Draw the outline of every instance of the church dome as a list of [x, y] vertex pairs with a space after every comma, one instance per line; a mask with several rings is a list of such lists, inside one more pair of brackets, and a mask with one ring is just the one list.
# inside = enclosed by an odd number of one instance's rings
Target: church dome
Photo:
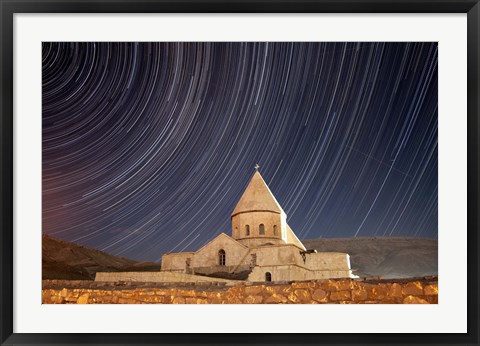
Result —
[[281, 214], [285, 214], [283, 210], [275, 198], [260, 174], [258, 170], [256, 170], [247, 187], [231, 215], [232, 217], [241, 213], [257, 211], [266, 211]]

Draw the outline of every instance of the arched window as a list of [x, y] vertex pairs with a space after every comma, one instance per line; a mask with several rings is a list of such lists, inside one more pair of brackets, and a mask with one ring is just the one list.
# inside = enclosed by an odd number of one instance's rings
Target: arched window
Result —
[[249, 225], [246, 225], [245, 228], [245, 232], [246, 236], [249, 236], [250, 234], [250, 229]]
[[277, 233], [277, 227], [275, 224], [273, 227], [273, 233], [276, 237]]
[[270, 282], [272, 281], [272, 277], [270, 272], [266, 272], [265, 275], [265, 280], [266, 282]]
[[226, 260], [226, 254], [224, 250], [222, 248], [221, 251], [220, 249], [218, 253], [219, 265], [221, 266], [225, 266]]
[[264, 235], [265, 233], [265, 229], [264, 224], [260, 224], [259, 227], [259, 233], [260, 235]]

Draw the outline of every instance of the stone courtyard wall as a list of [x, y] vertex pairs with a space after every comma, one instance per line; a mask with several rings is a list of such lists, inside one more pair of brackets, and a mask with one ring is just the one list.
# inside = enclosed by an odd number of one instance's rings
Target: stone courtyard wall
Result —
[[327, 303], [338, 304], [438, 304], [438, 287], [437, 278], [423, 278], [421, 279], [381, 280], [359, 281], [347, 279], [335, 280], [275, 283], [268, 284], [260, 283], [247, 283], [237, 284], [229, 282], [214, 282], [190, 284], [180, 283], [174, 285], [165, 283], [161, 284], [148, 283], [122, 282], [113, 283], [85, 281], [43, 281], [42, 300], [43, 304], [279, 304], [323, 304]]
[[123, 281], [136, 282], [165, 282], [176, 283], [197, 281], [198, 282], [231, 282], [232, 280], [202, 276], [176, 272], [159, 271], [161, 272], [97, 272], [96, 274], [95, 281], [104, 282], [119, 282]]
[[349, 270], [318, 270], [314, 271], [295, 265], [283, 265], [281, 266], [276, 266], [254, 267], [248, 278], [248, 281], [256, 282], [265, 280], [265, 273], [267, 272], [271, 273], [272, 281], [278, 281], [274, 279], [280, 278], [283, 281], [305, 281], [316, 280], [337, 279], [341, 278], [345, 279], [355, 277]]
[[161, 267], [163, 271], [164, 270], [184, 272], [186, 271], [186, 265], [187, 259], [191, 259], [195, 253], [191, 252], [181, 252], [183, 253], [178, 253], [164, 254], [162, 257]]

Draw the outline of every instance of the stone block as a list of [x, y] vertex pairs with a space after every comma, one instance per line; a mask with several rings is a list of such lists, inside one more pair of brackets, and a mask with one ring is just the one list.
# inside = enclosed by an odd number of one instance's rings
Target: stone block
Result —
[[273, 294], [272, 296], [268, 297], [265, 301], [265, 303], [270, 304], [287, 303], [288, 301], [289, 300], [285, 297], [281, 295], [277, 294]]
[[367, 300], [368, 296], [367, 291], [363, 288], [359, 288], [352, 290], [352, 300], [356, 302], [360, 301], [364, 301]]
[[258, 285], [254, 286], [246, 286], [245, 289], [245, 295], [257, 295], [263, 291], [265, 287], [265, 285]]
[[402, 289], [403, 296], [404, 295], [415, 295], [420, 296], [418, 295], [423, 295], [423, 288], [421, 283], [417, 281], [415, 282], [410, 282], [404, 285]]
[[327, 302], [327, 295], [326, 291], [325, 291], [321, 289], [317, 289], [313, 291], [312, 297], [313, 299], [318, 302]]
[[51, 292], [48, 290], [43, 290], [42, 293], [42, 300], [46, 301], [50, 299], [51, 295]]
[[438, 284], [429, 284], [424, 287], [424, 294], [428, 296], [438, 295]]
[[319, 287], [326, 291], [332, 292], [330, 291], [335, 291], [337, 290], [337, 286], [336, 286], [334, 281], [330, 280], [328, 280], [319, 283]]
[[339, 291], [337, 292], [331, 292], [330, 296], [330, 300], [335, 301], [349, 300], [351, 299], [351, 295], [350, 291]]
[[207, 304], [207, 303], [206, 299], [204, 299], [188, 297], [187, 299], [186, 297], [186, 304]]
[[229, 304], [242, 304], [242, 299], [238, 298], [240, 297], [232, 296], [227, 296], [226, 299], [226, 303]]
[[311, 296], [308, 290], [306, 289], [297, 289], [295, 290], [294, 291], [294, 295], [298, 298], [298, 302], [301, 303], [309, 303], [311, 299]]
[[101, 295], [99, 302], [106, 304], [108, 304], [112, 303], [113, 296], [111, 295], [103, 295], [102, 297]]
[[155, 292], [151, 291], [140, 291], [137, 293], [141, 296], [151, 296], [155, 295]]
[[388, 295], [391, 297], [397, 298], [401, 298], [402, 296], [402, 287], [401, 285], [397, 283], [393, 283], [390, 287]]
[[273, 286], [265, 286], [264, 290], [263, 291], [265, 294], [270, 295], [274, 294], [275, 292], [275, 287]]
[[353, 287], [353, 281], [349, 280], [329, 280], [322, 282], [318, 285], [324, 290], [333, 292], [336, 291], [351, 290]]
[[339, 281], [334, 281], [337, 289], [339, 291], [347, 290], [351, 290], [352, 289], [354, 285], [353, 281], [349, 280], [343, 280]]
[[375, 285], [370, 285], [369, 289], [367, 289], [368, 299], [371, 300], [381, 300], [385, 298], [388, 295], [389, 289], [388, 285], [384, 284], [379, 284]]
[[288, 285], [281, 285], [279, 286], [274, 286], [274, 290], [273, 291], [274, 293], [282, 295], [287, 296], [291, 293], [293, 289], [292, 286]]
[[208, 296], [207, 293], [208, 292], [202, 291], [196, 291], [196, 297], [202, 298], [206, 298]]
[[183, 297], [173, 297], [172, 302], [172, 304], [185, 304], [186, 302], [185, 298]]
[[154, 298], [153, 298], [155, 303], [161, 304], [165, 304], [170, 302], [171, 301], [164, 296], [154, 296]]
[[222, 299], [223, 295], [221, 292], [215, 291], [213, 292], [207, 292], [207, 297], [211, 299]]
[[249, 296], [245, 298], [244, 303], [249, 304], [261, 304], [263, 301], [263, 297], [258, 295], [254, 295], [256, 296]]
[[235, 296], [239, 296], [244, 294], [245, 292], [245, 286], [234, 286], [236, 287], [229, 288], [227, 292]]
[[65, 298], [60, 295], [57, 295], [53, 297], [52, 302], [55, 304], [63, 304], [65, 302]]
[[178, 296], [189, 297], [195, 297], [196, 295], [196, 291], [194, 290], [179, 290], [177, 293]]
[[379, 304], [395, 304], [402, 303], [402, 298], [387, 297], [379, 301]]
[[89, 293], [85, 293], [81, 295], [80, 295], [78, 299], [77, 300], [77, 304], [87, 304], [88, 302], [89, 297]]
[[218, 297], [211, 299], [210, 303], [213, 304], [227, 304], [227, 301], [226, 300], [222, 298], [216, 298]]
[[161, 296], [170, 296], [171, 294], [170, 295], [170, 290], [165, 289], [161, 289], [159, 290], [155, 290], [155, 294]]
[[427, 300], [414, 296], [410, 295], [406, 297], [405, 297], [403, 301], [404, 304], [429, 304]]
[[292, 288], [295, 289], [310, 289], [315, 287], [317, 285], [313, 282], [293, 282], [291, 285]]

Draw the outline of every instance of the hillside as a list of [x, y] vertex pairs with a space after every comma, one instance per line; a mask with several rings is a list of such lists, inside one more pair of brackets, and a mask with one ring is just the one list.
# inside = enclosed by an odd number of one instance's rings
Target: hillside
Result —
[[85, 247], [72, 243], [59, 240], [44, 234], [42, 238], [42, 279], [89, 280], [93, 280], [97, 271], [156, 271], [160, 270], [160, 264], [149, 262], [139, 262], [122, 257], [114, 256], [101, 251]]
[[399, 278], [429, 276], [438, 275], [438, 249], [436, 240], [420, 238], [396, 237], [358, 237], [356, 238], [334, 238], [330, 239], [326, 238], [307, 240], [302, 241], [308, 249], [315, 249], [319, 252], [345, 252], [350, 254], [351, 267], [354, 271], [354, 273], [362, 277], [369, 276], [380, 276], [384, 278]]

